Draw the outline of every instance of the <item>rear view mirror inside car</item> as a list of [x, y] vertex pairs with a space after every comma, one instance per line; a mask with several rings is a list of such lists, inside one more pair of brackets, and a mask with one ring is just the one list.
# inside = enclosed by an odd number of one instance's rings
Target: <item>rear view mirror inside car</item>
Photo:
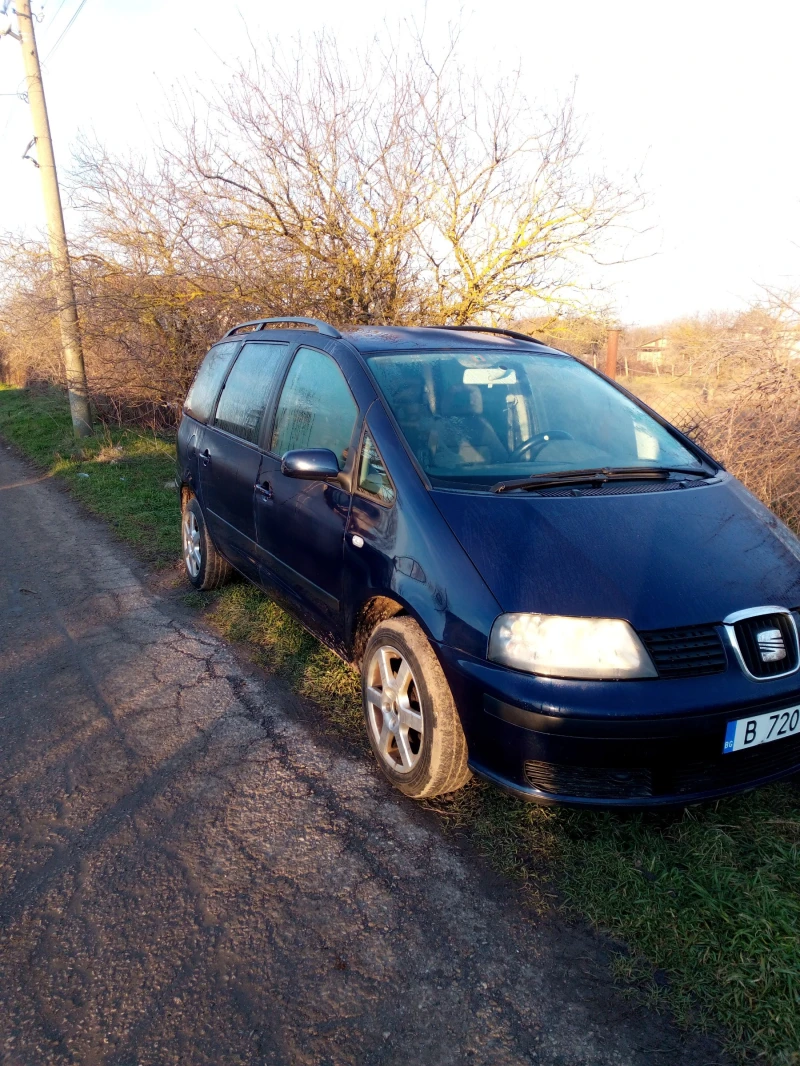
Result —
[[515, 370], [502, 367], [495, 367], [465, 368], [463, 375], [463, 384], [487, 385], [491, 387], [495, 385], [509, 385], [517, 383], [517, 376]]

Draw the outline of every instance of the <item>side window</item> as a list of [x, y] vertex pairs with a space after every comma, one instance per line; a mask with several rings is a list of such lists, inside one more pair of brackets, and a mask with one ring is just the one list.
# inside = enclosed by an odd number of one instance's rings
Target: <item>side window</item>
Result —
[[217, 394], [230, 364], [240, 344], [239, 341], [218, 343], [207, 353], [198, 370], [184, 404], [184, 410], [197, 420], [205, 422], [211, 414]]
[[357, 414], [357, 407], [341, 371], [333, 359], [321, 352], [308, 348], [301, 348], [295, 356], [280, 397], [272, 438], [271, 450], [280, 456], [291, 449], [328, 448], [335, 453], [341, 470], [345, 464]]
[[281, 368], [281, 355], [286, 349], [286, 345], [259, 343], [246, 343], [228, 377], [218, 404], [214, 422], [215, 426], [254, 444], [258, 442], [261, 421], [273, 386]]
[[395, 492], [382, 460], [368, 431], [364, 436], [359, 467], [358, 488], [362, 491], [377, 498], [385, 504], [391, 504], [395, 497]]

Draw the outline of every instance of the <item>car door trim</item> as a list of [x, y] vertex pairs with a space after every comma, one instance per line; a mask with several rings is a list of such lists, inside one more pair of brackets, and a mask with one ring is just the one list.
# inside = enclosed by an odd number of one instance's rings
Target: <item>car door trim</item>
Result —
[[333, 596], [269, 551], [261, 545], [257, 545], [258, 553], [263, 564], [269, 567], [272, 571], [287, 587], [291, 591], [296, 594], [296, 589], [298, 585], [332, 612], [338, 612], [340, 607], [340, 600]]

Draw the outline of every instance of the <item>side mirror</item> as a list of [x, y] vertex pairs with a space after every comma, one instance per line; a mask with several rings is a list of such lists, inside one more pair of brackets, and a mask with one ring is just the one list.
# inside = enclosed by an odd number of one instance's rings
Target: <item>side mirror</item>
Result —
[[286, 476], [299, 479], [314, 481], [328, 481], [336, 478], [339, 473], [339, 466], [335, 455], [330, 449], [320, 448], [318, 449], [300, 449], [288, 451], [283, 455], [281, 463], [281, 472]]

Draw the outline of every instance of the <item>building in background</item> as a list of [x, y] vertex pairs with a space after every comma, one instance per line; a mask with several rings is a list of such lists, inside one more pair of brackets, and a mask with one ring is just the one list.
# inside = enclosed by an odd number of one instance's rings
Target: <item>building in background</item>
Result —
[[655, 367], [660, 367], [663, 363], [670, 345], [669, 338], [663, 336], [647, 342], [637, 348], [635, 354], [636, 358], [642, 362], [647, 363]]

